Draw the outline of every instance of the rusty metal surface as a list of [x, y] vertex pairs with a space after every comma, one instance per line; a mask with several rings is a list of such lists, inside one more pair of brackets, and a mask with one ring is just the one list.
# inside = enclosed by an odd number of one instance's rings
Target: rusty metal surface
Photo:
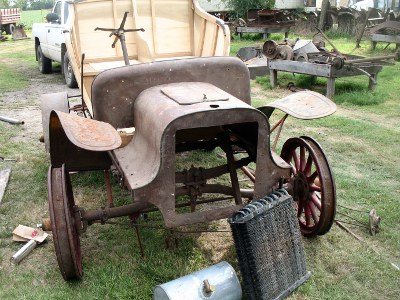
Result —
[[42, 117], [42, 123], [44, 139], [46, 152], [50, 152], [49, 129], [49, 124], [50, 114], [52, 110], [55, 110], [67, 113], [69, 112], [69, 105], [68, 96], [66, 92], [60, 92], [58, 93], [42, 94], [40, 98], [40, 106]]
[[[260, 196], [269, 193], [280, 178], [288, 176], [288, 169], [278, 167], [272, 159], [269, 150], [269, 127], [266, 117], [257, 110], [232, 95], [226, 95], [229, 100], [197, 103], [190, 105], [181, 105], [165, 95], [162, 91], [165, 87], [182, 89], [188, 83], [175, 83], [150, 88], [142, 92], [135, 101], [133, 112], [136, 123], [136, 132], [134, 138], [126, 147], [113, 151], [113, 155], [121, 169], [128, 187], [134, 191], [135, 201], [149, 202], [159, 208], [163, 215], [166, 225], [170, 227], [212, 220], [226, 217], [241, 206], [240, 205], [199, 212], [178, 215], [175, 211], [175, 159], [176, 143], [192, 142], [194, 137], [198, 140], [213, 143], [215, 138], [222, 144], [221, 136], [231, 134], [248, 145], [248, 151], [252, 157], [250, 161], [257, 162], [256, 175], [259, 181], [255, 185], [254, 197]], [[204, 94], [213, 93], [227, 94], [215, 86], [200, 84], [198, 89], [202, 89]], [[232, 195], [238, 194], [233, 187], [228, 192]], [[240, 163], [233, 168], [241, 168]], [[229, 172], [230, 168], [226, 167], [225, 171]]]
[[117, 131], [109, 124], [103, 122], [81, 117], [73, 114], [65, 113], [56, 111], [57, 116], [66, 135], [72, 144], [80, 148], [92, 151], [106, 151], [113, 150], [121, 146], [122, 141]]
[[[301, 119], [312, 119], [321, 118], [333, 114], [337, 108], [335, 103], [326, 97], [316, 92], [308, 91], [301, 91], [275, 101], [265, 106], [257, 108], [263, 112], [269, 110], [269, 108], [275, 108], [279, 109], [292, 116]], [[270, 115], [270, 113], [268, 112], [265, 114]]]
[[[60, 120], [59, 115], [62, 113], [53, 111], [50, 115], [49, 128], [50, 153], [51, 165], [55, 167], [61, 167], [64, 163], [68, 171], [89, 170], [99, 170], [110, 169], [111, 161], [106, 151], [92, 151], [81, 148], [72, 143], [68, 137]], [[88, 119], [80, 118], [84, 121], [88, 121]]]
[[156, 85], [179, 82], [206, 82], [214, 85], [247, 103], [250, 103], [250, 89], [249, 72], [246, 66], [238, 58], [230, 57], [209, 57], [205, 58], [195, 58], [156, 62], [118, 68], [107, 70], [101, 73], [94, 79], [92, 87], [92, 97], [94, 118], [111, 124], [116, 128], [124, 128], [136, 126], [133, 113], [132, 114], [134, 101], [141, 92], [146, 89]]
[[292, 165], [292, 176], [291, 180], [293, 188], [293, 197], [297, 204], [297, 216], [299, 220], [299, 224], [303, 235], [311, 237], [324, 234], [331, 228], [335, 217], [336, 207], [336, 190], [334, 177], [329, 165], [327, 158], [319, 144], [309, 137], [302, 136], [301, 138], [292, 138], [286, 141], [282, 148], [281, 156], [284, 160]]
[[60, 270], [65, 280], [72, 279], [80, 279], [82, 276], [82, 262], [79, 235], [76, 227], [77, 223], [75, 219], [75, 206], [70, 179], [68, 174], [64, 166], [57, 168], [50, 167], [48, 174], [48, 196], [51, 224], [55, 249]]
[[168, 97], [176, 102], [181, 105], [189, 105], [203, 102], [224, 101], [229, 100], [229, 94], [219, 89], [214, 89], [212, 85], [208, 83], [196, 82], [188, 82], [177, 85], [175, 84], [168, 84], [161, 89], [161, 92]]

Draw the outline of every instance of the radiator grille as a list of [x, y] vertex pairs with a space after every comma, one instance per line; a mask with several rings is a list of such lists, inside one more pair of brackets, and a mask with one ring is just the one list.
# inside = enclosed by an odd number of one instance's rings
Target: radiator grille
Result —
[[301, 234], [293, 205], [293, 198], [283, 189], [275, 192], [264, 198], [252, 202], [236, 213], [229, 219], [243, 280], [244, 290], [247, 299], [251, 300], [270, 299], [282, 299], [305, 281], [311, 275], [307, 271]]

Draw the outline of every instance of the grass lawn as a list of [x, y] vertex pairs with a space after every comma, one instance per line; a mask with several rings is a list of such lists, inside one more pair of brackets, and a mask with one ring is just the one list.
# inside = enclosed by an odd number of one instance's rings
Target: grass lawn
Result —
[[36, 10], [22, 11], [21, 15], [21, 19], [20, 23], [24, 24], [26, 29], [30, 30], [32, 28], [32, 24], [35, 23], [45, 22], [45, 19], [46, 15], [52, 10], [48, 10], [42, 9], [44, 10]]
[[[348, 220], [343, 214], [349, 215], [364, 224], [368, 224], [368, 214], [349, 210], [344, 207], [367, 211], [375, 208], [382, 219], [380, 232], [372, 237], [366, 228], [348, 225], [363, 241], [358, 240], [335, 225], [326, 235], [311, 239], [304, 238], [308, 268], [312, 273], [311, 278], [292, 294], [288, 299], [398, 299], [400, 294], [400, 212], [399, 207], [400, 179], [400, 97], [398, 93], [400, 64], [385, 67], [378, 77], [378, 86], [374, 92], [367, 91], [368, 79], [364, 76], [338, 79], [334, 99], [338, 107], [334, 115], [322, 119], [305, 121], [289, 117], [277, 149], [289, 137], [305, 135], [313, 137], [321, 144], [328, 156], [336, 178], [338, 209], [337, 219]], [[49, 215], [47, 200], [47, 170], [50, 163], [43, 146], [26, 126], [15, 126], [0, 121], [0, 156], [16, 158], [17, 162], [0, 162], [0, 170], [11, 167], [12, 175], [0, 208], [0, 299], [152, 299], [153, 288], [157, 285], [225, 260], [239, 270], [233, 243], [229, 232], [214, 233], [176, 234], [172, 237], [178, 241], [177, 247], [166, 249], [166, 239], [171, 239], [171, 233], [149, 226], [163, 227], [160, 213], [150, 213], [147, 219], [140, 218], [142, 240], [146, 258], [141, 257], [136, 236], [127, 218], [118, 219], [118, 224], [93, 225], [81, 236], [84, 276], [81, 282], [65, 282], [59, 271], [51, 235], [47, 243], [38, 247], [18, 266], [11, 265], [9, 259], [22, 245], [11, 240], [12, 231], [19, 224], [33, 226]], [[0, 43], [0, 115], [26, 108], [37, 109], [40, 100], [31, 98], [30, 91], [39, 79], [31, 75], [37, 69], [32, 46], [24, 41]], [[289, 74], [278, 74], [278, 88], [271, 89], [268, 75], [251, 81], [253, 105], [257, 107], [290, 94], [286, 87], [290, 80], [298, 86], [324, 92], [325, 80]], [[72, 174], [75, 201], [86, 209], [97, 208], [106, 203], [107, 199], [102, 172]], [[340, 37], [332, 39], [341, 51], [361, 55], [391, 54], [392, 48], [384, 50], [380, 47], [373, 53], [365, 41], [360, 49], [353, 50], [355, 42], [351, 39]], [[113, 193], [116, 206], [131, 202], [130, 194], [113, 181]], [[187, 227], [191, 230], [228, 229], [227, 221], [221, 221]], [[210, 154], [196, 153], [184, 158], [184, 166], [208, 161]], [[260, 40], [246, 40], [232, 42], [232, 54], [245, 45], [262, 44]], [[61, 80], [54, 74], [44, 78], [50, 82]], [[7, 100], [19, 91], [22, 96], [14, 101]], [[279, 112], [271, 117], [273, 122], [280, 116]], [[208, 163], [215, 163], [217, 156]]]

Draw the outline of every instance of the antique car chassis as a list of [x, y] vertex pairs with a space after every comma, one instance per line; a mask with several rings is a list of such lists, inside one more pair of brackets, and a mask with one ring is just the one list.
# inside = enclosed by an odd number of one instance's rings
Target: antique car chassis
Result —
[[[65, 280], [82, 278], [82, 262], [79, 237], [95, 221], [104, 222], [113, 217], [128, 216], [134, 219], [142, 212], [157, 208], [162, 214], [166, 228], [226, 218], [243, 207], [243, 199], [256, 199], [264, 197], [278, 188], [284, 187], [293, 195], [297, 209], [302, 233], [307, 236], [314, 236], [328, 232], [334, 220], [336, 199], [334, 178], [327, 159], [319, 144], [309, 137], [291, 138], [283, 145], [281, 157], [274, 153], [276, 142], [288, 113], [296, 118], [309, 119], [324, 117], [333, 113], [337, 108], [330, 100], [317, 93], [307, 91], [298, 93], [256, 109], [251, 106], [249, 73], [245, 65], [239, 59], [230, 57], [180, 59], [122, 67], [101, 72], [93, 81], [92, 90], [93, 120], [58, 110], [50, 110], [49, 129], [51, 163], [48, 182], [50, 217], [58, 263]], [[106, 184], [109, 197], [108, 207], [88, 211], [75, 204], [69, 171], [106, 170]], [[176, 171], [175, 158], [177, 153], [202, 149], [213, 155], [216, 147], [221, 148], [226, 155], [226, 164], [206, 169], [199, 165], [183, 171]], [[111, 196], [108, 171], [113, 164], [123, 183], [132, 193], [134, 203], [114, 208]], [[268, 119], [276, 107], [287, 114], [271, 130], [278, 128], [275, 142], [270, 148], [270, 128]], [[201, 195], [208, 193], [226, 195], [235, 201], [224, 207], [208, 205], [197, 211], [197, 206], [227, 198], [218, 197], [199, 199]], [[135, 133], [127, 145], [121, 146], [121, 140], [116, 128], [135, 127]], [[240, 189], [237, 172], [240, 168], [254, 183], [254, 189]], [[55, 94], [51, 106], [65, 108], [66, 95]], [[224, 174], [230, 174], [230, 187], [209, 181]], [[176, 196], [189, 195], [190, 202], [176, 204]], [[187, 213], [178, 213], [175, 207], [190, 206], [191, 210]], [[255, 172], [247, 166], [255, 162]]]

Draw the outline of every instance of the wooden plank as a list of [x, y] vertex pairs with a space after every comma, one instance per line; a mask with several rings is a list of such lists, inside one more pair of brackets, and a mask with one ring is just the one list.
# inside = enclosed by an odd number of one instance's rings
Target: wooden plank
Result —
[[77, 63], [79, 66], [81, 63], [81, 57], [82, 53], [81, 48], [81, 40], [79, 27], [78, 18], [78, 8], [77, 3], [74, 3], [74, 13], [75, 11], [74, 20], [75, 39], [75, 43], [76, 42], [73, 46], [78, 54], [78, 58]]
[[381, 42], [396, 43], [400, 43], [400, 35], [393, 35], [377, 34], [373, 34], [371, 38], [372, 41], [375, 42]]
[[198, 56], [202, 56], [204, 44], [204, 40], [206, 32], [206, 21], [204, 18], [201, 22], [200, 31], [199, 30], [200, 37], [197, 50], [196, 49], [196, 53]]
[[321, 9], [320, 15], [319, 18], [318, 28], [323, 31], [325, 26], [327, 13], [328, 10], [330, 5], [329, 0], [322, 0]]
[[190, 49], [192, 53], [193, 56], [194, 54], [195, 49], [194, 42], [194, 10], [192, 6], [193, 5], [189, 5], [188, 7], [189, 13], [189, 23], [190, 41]]
[[291, 61], [285, 60], [268, 60], [268, 66], [272, 71], [272, 69], [280, 71], [310, 75], [329, 78], [330, 77], [346, 77], [364, 75], [366, 74], [356, 68], [360, 68], [370, 74], [377, 74], [382, 70], [382, 66], [378, 65], [354, 65], [354, 68], [350, 66], [346, 66], [341, 69], [336, 69], [328, 64], [318, 64], [306, 62]]
[[213, 51], [213, 56], [217, 55], [216, 54], [217, 47], [218, 43], [219, 35], [220, 30], [218, 26], [216, 26], [216, 31], [214, 44]]
[[285, 60], [268, 60], [268, 66], [270, 70], [273, 69], [280, 71], [284, 71], [287, 72], [304, 74], [325, 77], [330, 77], [331, 73], [331, 65], [315, 64], [306, 62], [302, 62]]
[[274, 33], [285, 32], [289, 32], [291, 26], [284, 26], [280, 27], [237, 27], [236, 29], [237, 33]]
[[213, 33], [212, 34], [212, 40], [211, 38], [212, 44], [211, 42], [211, 47], [210, 52], [212, 53], [208, 53], [205, 55], [214, 55], [216, 46], [216, 41], [218, 29], [218, 25], [214, 24], [216, 25], [213, 25], [213, 30], [212, 28]]
[[335, 78], [330, 77], [327, 79], [326, 92], [326, 97], [330, 99], [332, 99], [335, 93]]
[[155, 7], [155, 0], [150, 0], [151, 11], [152, 27], [152, 36], [154, 49], [154, 53], [157, 54], [159, 51], [157, 35], [157, 23]]
[[118, 14], [117, 16], [117, 11], [116, 0], [112, 0], [112, 6], [113, 14], [114, 24], [114, 28], [118, 28], [119, 26], [119, 24], [117, 22]]
[[366, 65], [360, 66], [354, 65], [354, 68], [346, 66], [339, 70], [332, 68], [332, 77], [348, 77], [355, 76], [366, 75], [365, 73], [357, 69], [358, 68], [359, 68], [370, 74], [375, 74], [379, 73], [382, 69], [383, 67], [379, 65], [364, 66]]
[[9, 179], [11, 173], [11, 169], [6, 169], [1, 171], [0, 172], [0, 205], [1, 203], [1, 202], [5, 192]]
[[[114, 23], [114, 28], [119, 28], [117, 6], [116, 0], [112, 0], [112, 7]], [[122, 55], [122, 49], [119, 42], [118, 44], [117, 42], [116, 48], [115, 46], [116, 55]], [[112, 38], [114, 38], [113, 36]]]
[[167, 53], [163, 53], [156, 55], [156, 60], [159, 60], [165, 58], [175, 58], [192, 57], [192, 53], [190, 52], [171, 52]]

